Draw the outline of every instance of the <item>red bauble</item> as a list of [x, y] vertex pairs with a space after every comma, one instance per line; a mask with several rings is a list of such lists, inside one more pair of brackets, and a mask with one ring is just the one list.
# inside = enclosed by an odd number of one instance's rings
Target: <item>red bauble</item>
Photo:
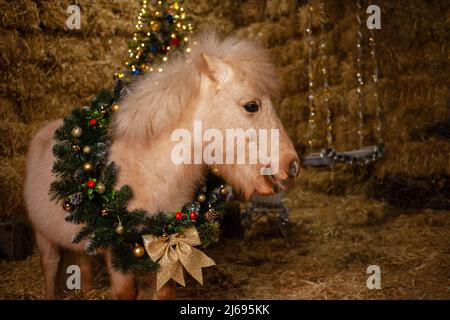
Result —
[[178, 46], [180, 42], [180, 40], [176, 38], [172, 38], [171, 41], [171, 45], [176, 46]]
[[190, 214], [190, 219], [192, 220], [196, 220], [197, 216], [197, 213], [194, 211], [193, 210]]
[[96, 119], [92, 119], [89, 121], [90, 125], [96, 125], [97, 124], [97, 120]]
[[176, 212], [175, 217], [177, 220], [182, 220], [183, 216], [183, 213], [181, 212]]
[[92, 180], [88, 180], [86, 184], [88, 188], [92, 188], [95, 187], [96, 183], [96, 182]]

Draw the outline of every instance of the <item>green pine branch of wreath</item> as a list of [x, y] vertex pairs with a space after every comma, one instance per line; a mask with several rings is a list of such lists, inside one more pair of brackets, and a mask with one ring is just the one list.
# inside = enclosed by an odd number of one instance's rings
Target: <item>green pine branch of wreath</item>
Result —
[[117, 80], [114, 91], [103, 90], [91, 101], [91, 106], [74, 109], [64, 120], [63, 124], [55, 131], [54, 138], [56, 142], [52, 150], [55, 158], [53, 169], [55, 179], [51, 185], [49, 194], [52, 200], [60, 201], [67, 213], [65, 218], [67, 222], [83, 225], [81, 229], [73, 238], [73, 244], [86, 240], [86, 252], [94, 256], [98, 249], [111, 249], [113, 267], [123, 272], [149, 272], [157, 270], [158, 264], [150, 259], [145, 253], [142, 242], [142, 235], [151, 234], [161, 237], [182, 231], [189, 226], [196, 225], [203, 248], [218, 240], [219, 230], [219, 222], [223, 215], [226, 203], [227, 191], [223, 180], [211, 172], [207, 172], [206, 185], [200, 187], [191, 203], [186, 204], [181, 210], [173, 213], [158, 213], [150, 216], [145, 210], [127, 210], [127, 203], [133, 196], [132, 188], [125, 184], [118, 189], [115, 188], [119, 168], [107, 159], [108, 149], [111, 144], [110, 121], [115, 110], [119, 108], [117, 102], [124, 84], [122, 80]]

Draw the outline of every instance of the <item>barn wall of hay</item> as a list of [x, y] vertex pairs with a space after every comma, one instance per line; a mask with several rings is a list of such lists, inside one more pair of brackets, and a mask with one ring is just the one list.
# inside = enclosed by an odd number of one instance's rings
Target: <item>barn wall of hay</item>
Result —
[[[24, 174], [24, 157], [30, 137], [46, 122], [61, 117], [73, 107], [86, 104], [99, 89], [113, 86], [112, 74], [121, 69], [127, 54], [126, 43], [132, 33], [139, 6], [138, 1], [115, 0], [78, 1], [82, 11], [81, 30], [68, 31], [65, 22], [68, 16], [66, 10], [71, 1], [0, 0], [1, 29], [0, 34], [1, 72], [0, 97], [0, 213], [3, 217], [20, 211], [22, 186]], [[429, 199], [438, 199], [437, 206], [445, 206], [445, 196], [449, 194], [450, 150], [448, 127], [450, 116], [450, 100], [448, 67], [450, 35], [447, 27], [449, 23], [449, 3], [445, 1], [377, 1], [382, 10], [382, 29], [376, 31], [380, 72], [379, 91], [383, 109], [384, 127], [383, 131], [387, 152], [383, 160], [365, 169], [354, 169], [348, 166], [340, 166], [331, 171], [303, 170], [298, 181], [303, 186], [334, 193], [363, 191], [370, 195], [390, 198], [397, 187], [414, 186]], [[278, 112], [300, 153], [306, 153], [308, 109], [307, 100], [307, 48], [305, 44], [305, 32], [307, 20], [307, 8], [304, 1], [284, 0], [212, 0], [191, 0], [186, 3], [186, 11], [192, 15], [199, 31], [213, 29], [226, 33], [235, 32], [259, 41], [270, 50], [285, 86], [277, 102]], [[356, 51], [356, 31], [355, 4], [351, 1], [324, 1], [328, 22], [324, 31], [328, 44], [328, 51], [331, 99], [330, 104], [335, 117], [336, 147], [342, 150], [356, 148], [356, 70], [354, 62]], [[366, 91], [368, 96], [366, 138], [368, 145], [374, 142], [371, 130], [376, 105], [370, 99], [372, 88], [367, 84]], [[367, 45], [368, 34], [366, 29], [364, 72], [366, 79], [371, 73]], [[319, 125], [316, 132], [317, 141], [316, 150], [325, 144], [324, 138], [325, 126]], [[320, 95], [322, 84], [317, 80], [317, 98], [319, 117], [323, 119], [323, 102]], [[321, 32], [318, 19], [313, 17], [313, 37], [318, 42]], [[315, 52], [312, 62], [319, 80], [320, 56]], [[312, 1], [313, 7], [318, 8], [318, 1]]]

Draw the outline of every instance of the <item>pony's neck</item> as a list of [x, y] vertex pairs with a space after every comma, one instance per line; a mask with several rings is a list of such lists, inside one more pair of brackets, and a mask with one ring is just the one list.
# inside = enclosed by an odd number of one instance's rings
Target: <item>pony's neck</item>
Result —
[[117, 137], [112, 144], [109, 158], [117, 164], [120, 168], [117, 185], [127, 184], [132, 187], [134, 193], [134, 197], [128, 205], [129, 209], [141, 208], [153, 213], [161, 211], [166, 212], [172, 212], [180, 208], [185, 204], [191, 201], [199, 184], [203, 182], [203, 177], [204, 167], [201, 165], [175, 165], [171, 160], [171, 152], [173, 143], [170, 140], [170, 132], [150, 141], [130, 141], [125, 138]]
[[119, 166], [118, 185], [127, 184], [133, 188], [134, 198], [129, 204], [129, 209], [140, 208], [146, 209], [150, 213], [161, 211], [174, 211], [191, 201], [199, 184], [203, 182], [205, 165], [201, 164], [187, 164], [177, 165], [172, 161], [171, 154], [174, 144], [171, 140], [171, 134], [175, 128], [186, 128], [190, 132], [202, 97], [202, 89], [206, 85], [194, 74], [185, 71], [180, 74], [191, 80], [179, 80], [176, 90], [169, 85], [173, 82], [173, 78], [167, 76], [171, 83], [160, 84], [154, 91], [148, 91], [148, 88], [154, 88], [150, 82], [155, 80], [151, 77], [141, 83], [134, 95], [126, 97], [122, 102], [123, 112], [117, 112], [116, 125], [117, 135], [111, 147], [110, 160], [115, 161]]

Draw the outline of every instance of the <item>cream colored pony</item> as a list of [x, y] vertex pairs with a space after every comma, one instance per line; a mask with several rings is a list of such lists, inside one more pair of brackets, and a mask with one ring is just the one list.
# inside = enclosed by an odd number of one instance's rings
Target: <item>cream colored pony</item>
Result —
[[[164, 71], [147, 75], [132, 87], [129, 93], [120, 100], [120, 108], [114, 116], [114, 140], [109, 153], [109, 160], [116, 162], [120, 168], [117, 185], [129, 184], [134, 190], [134, 198], [129, 204], [129, 209], [142, 208], [150, 212], [164, 211], [171, 212], [191, 201], [196, 189], [202, 182], [206, 164], [176, 165], [171, 161], [171, 151], [174, 144], [171, 140], [171, 133], [178, 128], [192, 129], [194, 120], [202, 120], [204, 129], [211, 128], [222, 130], [233, 128], [280, 129], [280, 169], [276, 175], [263, 177], [260, 173], [261, 164], [217, 164], [218, 174], [248, 199], [253, 193], [272, 194], [277, 190], [291, 186], [299, 168], [298, 157], [292, 144], [275, 112], [270, 98], [275, 92], [278, 82], [274, 67], [265, 50], [251, 42], [233, 37], [222, 40], [210, 33], [197, 41], [190, 54], [173, 58], [171, 62], [163, 65]], [[55, 299], [55, 283], [60, 257], [60, 248], [76, 251], [80, 262], [82, 290], [87, 292], [93, 288], [89, 257], [84, 254], [85, 243], [73, 244], [71, 239], [82, 227], [65, 221], [62, 206], [50, 201], [48, 193], [53, 177], [51, 172], [54, 159], [52, 154], [53, 134], [63, 121], [57, 120], [40, 130], [31, 142], [27, 158], [27, 173], [24, 193], [30, 219], [32, 223], [41, 255], [45, 279], [46, 298]], [[112, 297], [116, 299], [135, 299], [138, 293], [133, 275], [120, 273], [112, 268], [109, 251], [103, 251], [110, 274]], [[174, 298], [176, 285], [169, 283], [155, 293], [155, 298]]]

